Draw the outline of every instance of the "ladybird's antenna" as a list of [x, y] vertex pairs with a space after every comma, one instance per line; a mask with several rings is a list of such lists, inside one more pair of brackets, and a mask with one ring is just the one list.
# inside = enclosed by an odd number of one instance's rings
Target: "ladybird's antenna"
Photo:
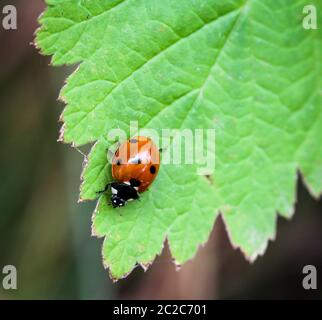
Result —
[[168, 151], [169, 145], [167, 145], [162, 147], [161, 147], [158, 149], [160, 153], [165, 152], [167, 149]]

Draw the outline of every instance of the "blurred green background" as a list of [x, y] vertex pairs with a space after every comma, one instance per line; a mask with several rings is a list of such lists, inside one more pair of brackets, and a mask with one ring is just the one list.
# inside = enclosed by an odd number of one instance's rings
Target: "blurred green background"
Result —
[[322, 298], [322, 283], [319, 279], [318, 290], [307, 291], [302, 288], [303, 265], [314, 264], [322, 276], [322, 202], [311, 198], [303, 185], [299, 183], [295, 216], [290, 222], [279, 218], [276, 242], [270, 244], [266, 254], [252, 265], [246, 262], [239, 250], [234, 250], [229, 243], [222, 220], [218, 220], [208, 243], [200, 249], [196, 257], [177, 271], [171, 261], [171, 257], [166, 245], [164, 252], [147, 272], [138, 267], [127, 279], [114, 283], [109, 279], [107, 271], [103, 267], [100, 253], [102, 240], [91, 237], [91, 216], [95, 203], [77, 203], [83, 156], [68, 146], [56, 142], [60, 125], [57, 121], [64, 105], [56, 100], [66, 77], [74, 68], [54, 68], [49, 65], [50, 59], [41, 56], [31, 44], [37, 25], [36, 19], [45, 7], [42, 0], [0, 1], [0, 8], [7, 4], [14, 4], [18, 11], [18, 30], [5, 31], [0, 25], [0, 95], [1, 99], [0, 136], [0, 272], [6, 264], [16, 265], [18, 273], [17, 290], [4, 290], [0, 284], [0, 299], [116, 299], [120, 298], [155, 299], [204, 299], [226, 298], [230, 299], [263, 298]]

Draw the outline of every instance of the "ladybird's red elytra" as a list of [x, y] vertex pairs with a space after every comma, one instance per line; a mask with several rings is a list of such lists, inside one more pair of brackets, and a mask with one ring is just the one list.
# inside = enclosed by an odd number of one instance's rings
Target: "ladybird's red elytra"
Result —
[[105, 189], [106, 191], [110, 187], [112, 192], [111, 203], [113, 207], [122, 207], [129, 201], [139, 199], [139, 193], [145, 192], [155, 179], [158, 173], [160, 165], [160, 154], [159, 150], [150, 137], [138, 136], [129, 139], [118, 147], [112, 159], [112, 176], [115, 181], [107, 185]]

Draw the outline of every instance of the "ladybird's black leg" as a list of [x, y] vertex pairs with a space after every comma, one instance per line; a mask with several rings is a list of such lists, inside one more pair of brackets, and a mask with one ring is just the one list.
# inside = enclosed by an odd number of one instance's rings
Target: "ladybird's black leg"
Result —
[[132, 197], [133, 200], [139, 200], [140, 197], [137, 190], [135, 188], [135, 192], [133, 192]]
[[110, 183], [106, 185], [104, 189], [104, 190], [98, 191], [95, 193], [99, 195], [105, 193], [108, 189], [110, 187], [111, 183]]

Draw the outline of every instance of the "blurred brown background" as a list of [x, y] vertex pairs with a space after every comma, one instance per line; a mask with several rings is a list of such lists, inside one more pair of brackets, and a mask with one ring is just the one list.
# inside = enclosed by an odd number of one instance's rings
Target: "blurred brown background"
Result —
[[[139, 267], [127, 278], [115, 284], [109, 278], [102, 265], [100, 252], [101, 240], [90, 237], [91, 215], [95, 203], [77, 204], [82, 156], [68, 146], [56, 142], [59, 128], [58, 119], [63, 107], [56, 99], [66, 77], [74, 68], [50, 68], [48, 58], [40, 56], [34, 47], [29, 44], [33, 41], [33, 34], [37, 26], [36, 19], [44, 7], [43, 0], [0, 1], [0, 8], [7, 4], [14, 4], [18, 11], [18, 31], [5, 31], [0, 27], [0, 95], [1, 99], [0, 136], [0, 272], [6, 264], [16, 265], [18, 272], [18, 289], [5, 291], [0, 284], [0, 299], [93, 299], [142, 298], [146, 299], [217, 298], [239, 299], [254, 298], [260, 299], [269, 298], [322, 298], [322, 251], [322, 203], [311, 198], [300, 182], [298, 189], [298, 201], [294, 218], [290, 222], [279, 218], [277, 240], [270, 244], [265, 256], [250, 265], [238, 250], [233, 250], [227, 238], [222, 221], [218, 220], [208, 244], [199, 251], [195, 259], [184, 265], [180, 271], [176, 271], [167, 248], [146, 273]], [[318, 290], [307, 292], [302, 287], [302, 267], [308, 263], [318, 267]]]

